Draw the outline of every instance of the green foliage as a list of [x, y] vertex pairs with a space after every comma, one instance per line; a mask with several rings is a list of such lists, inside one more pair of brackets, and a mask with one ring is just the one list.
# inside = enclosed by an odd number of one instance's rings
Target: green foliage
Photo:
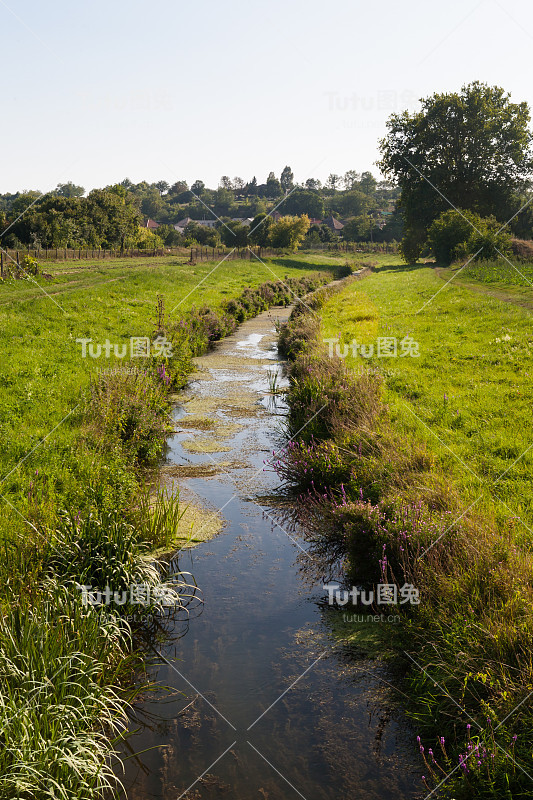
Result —
[[[443, 283], [431, 269], [401, 271], [384, 259], [381, 270], [329, 297], [321, 312], [321, 326], [305, 312], [289, 322], [297, 338], [307, 328], [308, 340], [297, 348], [289, 400], [294, 434], [306, 421], [296, 443], [289, 444], [276, 468], [286, 480], [305, 492], [299, 505], [310, 554], [326, 567], [347, 565], [347, 584], [408, 583], [420, 590], [420, 606], [399, 606], [401, 625], [387, 626], [386, 646], [395, 653], [410, 656], [404, 664], [408, 709], [422, 738], [421, 763], [427, 790], [433, 792], [446, 774], [451, 774], [449, 797], [466, 798], [526, 797], [530, 792], [527, 764], [531, 758], [532, 705], [525, 702], [533, 682], [531, 605], [532, 597], [531, 526], [533, 507], [528, 494], [531, 466], [528, 448], [532, 359], [529, 314], [518, 305], [498, 302], [492, 289], [486, 296], [455, 285], [452, 295], [437, 290]], [[349, 356], [335, 366], [320, 342], [327, 335], [361, 342], [380, 334], [400, 338], [408, 331], [420, 345], [420, 358], [400, 358], [384, 366], [375, 358], [362, 371], [359, 357]], [[344, 384], [351, 403], [338, 398], [339, 415], [323, 411], [319, 400], [337, 400], [328, 387], [334, 374], [333, 389]], [[386, 377], [383, 400], [372, 401], [364, 376]], [[477, 262], [464, 269], [481, 276], [495, 264]], [[425, 297], [434, 298], [423, 316], [418, 312]], [[316, 413], [321, 424], [307, 437]], [[500, 267], [513, 276], [513, 270], [500, 259]]]
[[296, 215], [305, 214], [312, 218], [322, 219], [324, 216], [324, 200], [315, 192], [310, 191], [294, 190], [283, 202], [280, 206], [280, 210], [285, 214], [292, 215]]
[[264, 213], [260, 213], [254, 218], [249, 228], [249, 239], [254, 244], [263, 247], [267, 247], [270, 241], [270, 235], [272, 226], [274, 222], [271, 216]]
[[168, 413], [170, 406], [167, 399], [166, 383], [162, 381], [155, 381], [150, 373], [143, 371], [120, 373], [109, 375], [103, 374], [91, 386], [87, 410], [87, 414], [102, 440], [103, 446], [112, 449], [115, 443], [119, 443], [130, 458], [139, 463], [152, 461], [161, 454], [166, 437], [172, 429], [171, 423]]
[[309, 218], [305, 215], [299, 217], [295, 216], [286, 216], [282, 217], [271, 226], [269, 240], [272, 247], [277, 248], [295, 251], [303, 240], [309, 228]]
[[352, 191], [339, 193], [332, 197], [328, 204], [330, 211], [337, 213], [343, 217], [363, 215], [369, 208], [370, 204], [368, 196], [362, 191], [357, 189]]
[[281, 174], [280, 183], [282, 188], [285, 193], [289, 192], [294, 186], [294, 174], [289, 166], [285, 166]]
[[129, 626], [102, 618], [91, 609], [83, 607], [81, 599], [55, 581], [40, 593], [24, 592], [20, 599], [0, 615], [0, 725], [3, 733], [0, 755], [0, 797], [15, 800], [49, 800], [60, 797], [66, 800], [92, 800], [107, 792], [114, 796], [116, 780], [108, 760], [109, 738], [122, 733], [126, 727], [126, 692], [117, 690], [118, 666], [128, 669]]
[[350, 242], [368, 241], [371, 232], [374, 227], [374, 221], [369, 215], [360, 215], [346, 222], [342, 231], [343, 239]]
[[32, 205], [34, 198], [32, 194], [21, 196], [13, 206], [14, 223], [6, 235], [8, 243], [16, 240], [33, 246], [36, 241], [43, 247], [74, 247], [78, 246], [105, 247], [135, 246], [139, 233], [139, 227], [141, 216], [134, 197], [120, 186], [103, 189], [95, 189], [85, 198], [74, 194], [45, 196]]
[[42, 272], [40, 265], [36, 259], [26, 254], [22, 256], [20, 264], [21, 269], [20, 271], [25, 275], [33, 276], [37, 276]]
[[380, 143], [381, 155], [380, 170], [398, 181], [401, 191], [400, 204], [403, 212], [408, 242], [404, 248], [407, 260], [415, 260], [426, 238], [427, 231], [432, 222], [451, 205], [474, 212], [484, 217], [494, 216], [502, 223], [506, 223], [521, 206], [519, 197], [533, 165], [532, 143], [533, 137], [528, 127], [530, 116], [527, 103], [513, 103], [503, 89], [476, 82], [462, 88], [460, 93], [436, 94], [422, 100], [421, 112], [392, 114], [387, 124], [389, 133]]
[[226, 247], [237, 248], [247, 247], [250, 243], [249, 234], [249, 227], [240, 223], [235, 221], [227, 220], [220, 226], [219, 230], [221, 238]]
[[458, 259], [466, 260], [474, 256], [477, 260], [496, 258], [501, 254], [509, 256], [511, 249], [511, 238], [509, 232], [505, 230], [500, 230], [501, 226], [494, 217], [488, 218], [483, 218], [473, 212], [466, 210], [449, 210], [444, 212], [433, 222], [428, 231], [428, 243], [438, 263], [448, 265]]
[[280, 181], [276, 178], [273, 172], [270, 172], [268, 176], [266, 184], [266, 188], [267, 196], [274, 198], [279, 197], [282, 193], [282, 189]]

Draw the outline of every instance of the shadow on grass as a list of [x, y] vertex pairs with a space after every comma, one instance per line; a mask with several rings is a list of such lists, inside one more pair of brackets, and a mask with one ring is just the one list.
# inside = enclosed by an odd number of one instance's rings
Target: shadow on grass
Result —
[[331, 264], [310, 264], [304, 261], [293, 259], [289, 257], [279, 257], [277, 258], [270, 258], [271, 263], [282, 267], [309, 271], [310, 268], [317, 272], [324, 271], [332, 271], [336, 266]]
[[373, 267], [373, 272], [377, 273], [390, 271], [393, 272], [407, 272], [430, 268], [434, 268], [438, 266], [435, 262], [428, 263], [402, 264], [381, 265]]

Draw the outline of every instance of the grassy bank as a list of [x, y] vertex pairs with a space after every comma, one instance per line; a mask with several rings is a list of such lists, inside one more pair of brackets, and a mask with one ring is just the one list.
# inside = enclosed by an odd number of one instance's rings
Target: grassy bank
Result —
[[[530, 412], [533, 391], [529, 377], [533, 356], [529, 313], [523, 308], [459, 286], [438, 292], [444, 285], [434, 269], [402, 267], [389, 258], [376, 259], [373, 274], [315, 302], [320, 319], [308, 313], [294, 315], [280, 342], [291, 358], [290, 429], [294, 434], [305, 426], [278, 466], [279, 474], [306, 496], [302, 507], [313, 553], [330, 564], [343, 564], [348, 585], [371, 587], [379, 583], [415, 586], [420, 593], [420, 605], [397, 605], [403, 624], [381, 627], [387, 648], [396, 652], [419, 735], [422, 790], [438, 788], [441, 795], [459, 798], [529, 797], [531, 793], [530, 771], [533, 673], [531, 654], [533, 644], [531, 531], [533, 520], [530, 491], [531, 455]], [[377, 354], [377, 341], [386, 337], [397, 340], [397, 356]]]
[[[174, 550], [173, 538], [182, 510], [178, 498], [160, 493], [152, 503], [144, 486], [147, 469], [156, 467], [171, 428], [169, 395], [186, 381], [194, 357], [234, 329], [240, 321], [276, 304], [287, 304], [331, 277], [322, 264], [286, 263], [280, 257], [275, 264], [240, 262], [217, 264], [184, 265], [175, 260], [137, 265], [113, 283], [104, 267], [97, 286], [92, 273], [80, 276], [80, 282], [51, 298], [26, 281], [8, 281], [0, 287], [2, 351], [11, 353], [0, 378], [1, 474], [2, 546], [0, 604], [0, 718], [3, 748], [0, 757], [0, 796], [7, 798], [99, 798], [113, 781], [109, 758], [113, 740], [123, 729], [127, 704], [134, 694], [133, 674], [143, 667], [136, 653], [141, 640], [152, 632], [147, 619], [162, 618], [188, 599], [193, 590], [181, 575], [169, 572], [164, 562], [154, 565], [151, 552]], [[149, 342], [146, 355], [131, 355], [131, 337]], [[112, 614], [104, 601], [106, 587], [110, 587]], [[67, 275], [54, 285], [66, 288]]]

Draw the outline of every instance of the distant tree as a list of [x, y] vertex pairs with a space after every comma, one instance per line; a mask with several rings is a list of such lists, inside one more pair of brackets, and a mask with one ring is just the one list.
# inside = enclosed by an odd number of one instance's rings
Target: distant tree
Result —
[[528, 127], [530, 116], [527, 103], [513, 103], [503, 89], [476, 81], [462, 88], [460, 93], [435, 94], [423, 100], [421, 110], [412, 114], [406, 112], [391, 115], [387, 124], [388, 134], [380, 143], [382, 159], [379, 165], [383, 174], [397, 181], [401, 190], [400, 204], [403, 212], [405, 228], [403, 247], [404, 256], [416, 261], [425, 243], [429, 226], [444, 211], [453, 206], [467, 209], [485, 217], [493, 215], [504, 225], [519, 208], [519, 197], [533, 168], [532, 135]]
[[458, 259], [466, 259], [473, 256], [477, 259], [487, 259], [498, 258], [499, 253], [510, 254], [511, 250], [511, 236], [508, 230], [501, 230], [501, 225], [494, 217], [483, 218], [473, 212], [466, 210], [461, 211], [450, 209], [439, 216], [431, 225], [428, 232], [428, 243], [438, 263], [449, 264]]
[[231, 216], [234, 209], [236, 209], [234, 194], [230, 189], [221, 187], [214, 192], [214, 210], [215, 214], [220, 217]]
[[167, 194], [174, 196], [182, 194], [184, 192], [188, 191], [188, 186], [187, 182], [183, 181], [176, 181], [169, 189]]
[[386, 224], [380, 229], [374, 230], [374, 241], [379, 242], [390, 242], [394, 241], [398, 242], [402, 239], [404, 231], [402, 211], [397, 208], [387, 220]]
[[329, 226], [325, 224], [321, 224], [319, 227], [319, 233], [321, 241], [327, 243], [335, 241], [338, 237], [336, 235]]
[[223, 175], [220, 180], [219, 184], [219, 188], [231, 191], [234, 187], [233, 188], [233, 183], [230, 177], [225, 175]]
[[133, 187], [133, 183], [132, 182], [129, 178], [125, 178], [120, 184], [122, 186], [126, 189], [128, 190], [132, 188]]
[[267, 195], [269, 197], [275, 198], [280, 196], [282, 193], [282, 188], [280, 182], [275, 176], [273, 172], [270, 172], [268, 176], [266, 185]]
[[374, 227], [374, 220], [368, 215], [365, 214], [354, 217], [346, 222], [342, 231], [343, 239], [350, 242], [368, 241], [371, 237], [371, 233]]
[[198, 223], [192, 222], [186, 227], [186, 238], [185, 245], [190, 246], [194, 241], [199, 245], [210, 247], [219, 246], [221, 238], [218, 230], [210, 227], [199, 225]]
[[337, 190], [341, 182], [341, 176], [333, 173], [329, 175], [325, 185], [328, 190], [334, 192]]
[[271, 228], [274, 223], [272, 217], [264, 213], [259, 213], [253, 220], [249, 228], [249, 238], [252, 243], [266, 248], [270, 242], [270, 232]]
[[253, 176], [252, 180], [248, 183], [246, 187], [245, 192], [247, 196], [253, 196], [257, 195], [258, 191], [258, 187], [257, 180], [255, 176]]
[[183, 235], [175, 229], [173, 225], [162, 224], [157, 229], [157, 235], [167, 247], [176, 247], [183, 243]]
[[361, 191], [355, 190], [335, 196], [333, 203], [336, 210], [343, 216], [357, 216], [363, 214], [369, 208], [369, 199], [367, 195]]
[[157, 182], [156, 181], [155, 186], [158, 190], [160, 194], [160, 196], [163, 196], [163, 194], [167, 193], [169, 189], [169, 185], [166, 181], [162, 180], [161, 180]]
[[160, 248], [164, 246], [164, 242], [159, 232], [159, 228], [157, 229], [157, 233], [149, 230], [143, 227], [139, 227], [135, 236], [130, 243], [135, 247], [145, 250], [155, 248]]
[[148, 188], [141, 198], [141, 210], [144, 216], [156, 219], [158, 218], [165, 208], [164, 202], [158, 189], [154, 186]]
[[31, 190], [22, 193], [13, 201], [10, 215], [10, 219], [13, 220], [25, 213], [30, 206], [36, 206], [39, 202], [40, 198], [44, 197], [40, 191], [36, 190]]
[[191, 189], [191, 190], [195, 195], [200, 196], [205, 193], [205, 183], [202, 181], [198, 179], [192, 184]]
[[303, 240], [309, 228], [309, 218], [304, 215], [299, 217], [295, 216], [286, 216], [282, 217], [272, 225], [270, 232], [270, 243], [272, 247], [277, 248], [295, 251]]
[[320, 225], [314, 224], [309, 229], [305, 237], [310, 240], [310, 242], [321, 243], [334, 241], [335, 237], [331, 229], [327, 225], [323, 224]]
[[343, 175], [342, 182], [345, 190], [349, 191], [355, 189], [362, 177], [354, 170], [349, 170]]
[[245, 186], [245, 182], [241, 177], [237, 176], [233, 178], [233, 187], [236, 192], [242, 192]]
[[289, 166], [285, 166], [281, 174], [280, 182], [283, 190], [286, 194], [293, 188], [294, 184], [294, 175], [291, 168]]
[[361, 191], [370, 196], [374, 195], [377, 187], [377, 182], [373, 175], [367, 171], [362, 173], [361, 178], [359, 182], [359, 187]]
[[238, 222], [230, 220], [223, 220], [224, 224], [219, 227], [220, 235], [224, 244], [229, 247], [246, 247], [250, 244], [249, 235], [249, 227]]
[[322, 198], [317, 193], [303, 190], [294, 190], [280, 206], [279, 210], [286, 214], [298, 215], [307, 214], [308, 216], [322, 219], [324, 215], [324, 203]]
[[67, 197], [82, 197], [85, 193], [85, 188], [81, 186], [76, 185], [70, 181], [64, 184], [60, 184], [56, 187], [55, 192], [58, 196]]
[[102, 245], [109, 247], [118, 246], [122, 247], [129, 246], [128, 240], [134, 240], [141, 221], [141, 214], [134, 197], [121, 185], [116, 185], [103, 190], [96, 189], [90, 192], [87, 198], [88, 213], [96, 219], [103, 214], [105, 218], [102, 227]]
[[322, 186], [320, 180], [312, 178], [310, 178], [305, 181], [305, 188], [309, 191], [319, 192]]

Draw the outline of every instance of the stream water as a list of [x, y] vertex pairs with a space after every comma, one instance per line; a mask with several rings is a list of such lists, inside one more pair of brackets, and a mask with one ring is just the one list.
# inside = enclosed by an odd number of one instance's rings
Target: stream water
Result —
[[386, 668], [381, 662], [350, 654], [333, 638], [323, 585], [310, 582], [305, 569], [305, 540], [280, 525], [272, 495], [279, 483], [276, 475], [263, 463], [283, 446], [283, 402], [269, 393], [269, 374], [276, 374], [277, 386], [284, 383], [276, 346], [275, 319], [286, 320], [288, 309], [273, 309], [241, 325], [237, 332], [197, 361], [199, 370], [175, 407], [176, 433], [170, 438], [168, 458], [162, 473], [178, 481], [184, 498], [220, 512], [224, 526], [219, 535], [179, 555], [179, 567], [193, 574], [203, 600], [169, 621], [167, 636], [157, 645], [162, 657], [153, 667], [154, 676], [173, 691], [158, 691], [136, 704], [125, 749], [126, 771], [121, 777], [130, 800], [231, 798], [235, 800], [302, 798], [306, 800], [372, 800], [383, 797], [406, 800], [420, 796], [420, 769], [413, 752], [413, 734], [392, 698]]

